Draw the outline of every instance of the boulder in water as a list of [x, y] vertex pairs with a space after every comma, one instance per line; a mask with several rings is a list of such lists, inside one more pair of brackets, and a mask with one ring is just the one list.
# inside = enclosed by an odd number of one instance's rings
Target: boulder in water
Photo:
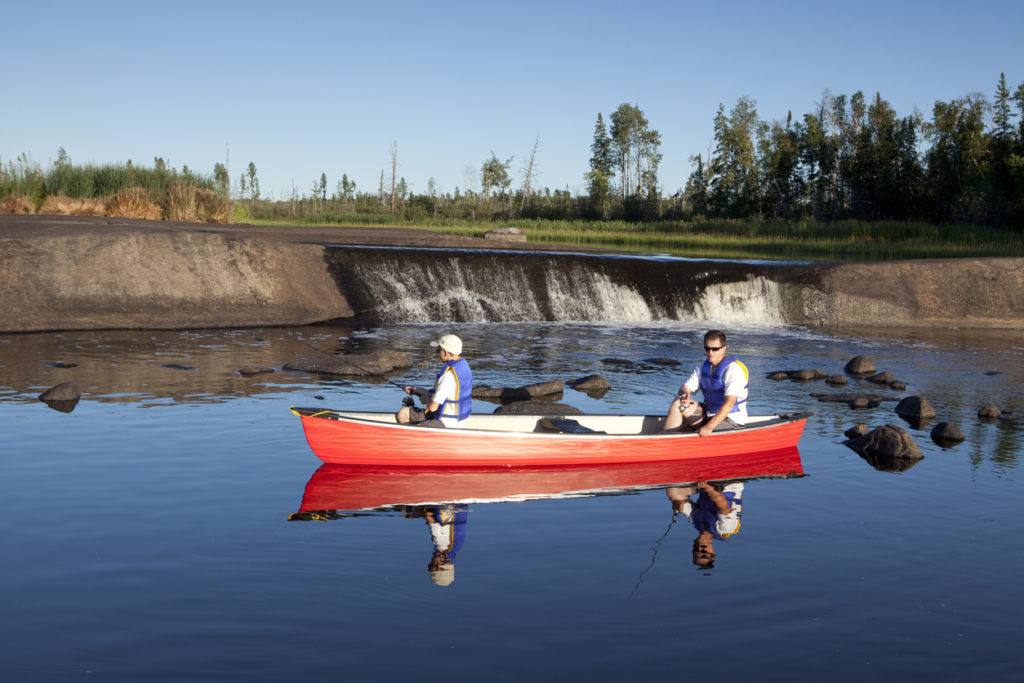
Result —
[[529, 414], [552, 415], [564, 415], [571, 414], [576, 415], [583, 414], [582, 410], [568, 405], [535, 400], [527, 400], [523, 401], [518, 401], [500, 406], [493, 411], [496, 414]]
[[963, 441], [965, 437], [961, 429], [952, 423], [946, 422], [940, 422], [933, 427], [930, 434], [933, 441], [937, 444], [941, 446], [947, 447]]
[[873, 360], [866, 356], [858, 355], [849, 361], [844, 368], [847, 373], [855, 375], [867, 375], [875, 372], [876, 368]]

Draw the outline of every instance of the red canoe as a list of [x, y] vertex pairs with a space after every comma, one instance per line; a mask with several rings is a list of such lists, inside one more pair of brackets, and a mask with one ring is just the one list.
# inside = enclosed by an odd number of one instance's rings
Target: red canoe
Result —
[[317, 457], [329, 464], [442, 467], [585, 465], [662, 462], [746, 454], [796, 447], [810, 413], [751, 416], [747, 426], [702, 437], [693, 432], [661, 433], [664, 416], [624, 415], [582, 415], [562, 416], [495, 414], [472, 415], [462, 429], [436, 429], [396, 424], [393, 413], [325, 410], [293, 407], [291, 411], [300, 416], [308, 443]]
[[545, 498], [603, 495], [686, 484], [702, 481], [801, 476], [804, 472], [797, 448], [730, 456], [716, 456], [668, 462], [620, 465], [507, 468], [442, 468], [354, 466], [323, 464], [307, 482], [299, 512], [371, 510], [392, 506], [461, 503], [509, 502]]

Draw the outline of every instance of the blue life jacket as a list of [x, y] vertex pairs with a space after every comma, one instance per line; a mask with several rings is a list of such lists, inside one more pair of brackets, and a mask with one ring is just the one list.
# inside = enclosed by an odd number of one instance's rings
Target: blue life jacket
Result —
[[[748, 379], [748, 384], [744, 385], [745, 390], [749, 385], [749, 373], [744, 364], [739, 361], [732, 356], [727, 356], [713, 369], [710, 361], [705, 360], [700, 370], [700, 387], [704, 400], [705, 407], [709, 414], [715, 415], [725, 402], [725, 388], [724, 375], [729, 365], [735, 362], [741, 367]], [[741, 403], [746, 402], [746, 398], [738, 398], [732, 408], [730, 412], [739, 412]]]
[[467, 362], [462, 357], [447, 362], [438, 375], [434, 386], [435, 392], [443, 375], [447, 372], [452, 372], [456, 381], [456, 391], [458, 398], [457, 402], [447, 399], [431, 417], [454, 417], [461, 421], [469, 417], [472, 411], [472, 373]]
[[[716, 525], [719, 512], [716, 504], [702, 489], [698, 495], [698, 499], [692, 506], [690, 521], [698, 531], [709, 531], [714, 538], [725, 539], [739, 531], [739, 524], [733, 533], [720, 534], [717, 530]], [[736, 493], [731, 491], [725, 491], [721, 493], [726, 499], [731, 511], [736, 506], [742, 506], [742, 498], [736, 498]], [[739, 516], [743, 515], [740, 510]]]

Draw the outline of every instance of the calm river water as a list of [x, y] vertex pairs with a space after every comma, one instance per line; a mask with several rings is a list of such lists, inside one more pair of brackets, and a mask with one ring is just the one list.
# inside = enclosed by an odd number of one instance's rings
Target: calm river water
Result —
[[[283, 371], [285, 362], [329, 351], [404, 350], [417, 360], [433, 358], [426, 341], [448, 330], [461, 334], [478, 383], [505, 387], [602, 373], [613, 387], [602, 399], [567, 389], [561, 401], [590, 412], [661, 412], [690, 366], [698, 361], [702, 323], [642, 325], [493, 324], [399, 325], [362, 332], [329, 327], [181, 332], [84, 332], [0, 336], [0, 505], [5, 551], [0, 570], [0, 677], [7, 681], [288, 681], [441, 679], [446, 681], [599, 680], [726, 677], [736, 680], [1020, 680], [1023, 597], [1014, 585], [1024, 572], [1024, 422], [982, 423], [975, 414], [986, 402], [1024, 414], [1024, 340], [1018, 332], [823, 334], [788, 328], [730, 327], [729, 348], [751, 368], [751, 413], [815, 410], [798, 449], [803, 476], [745, 480], [741, 530], [716, 544], [713, 568], [693, 564], [694, 527], [671, 504], [664, 482], [616, 494], [468, 504], [453, 572], [428, 572], [434, 547], [423, 509], [400, 508], [357, 514], [299, 514], [307, 487], [320, 468], [289, 405], [391, 410], [401, 403], [394, 385]], [[839, 391], [923, 396], [967, 437], [960, 445], [944, 449], [894, 414], [895, 400], [863, 411], [810, 396]], [[926, 458], [902, 473], [877, 470], [842, 444], [844, 431], [856, 424], [900, 424], [914, 436]], [[902, 393], [853, 379], [846, 387], [765, 379], [771, 370], [818, 369], [834, 375], [861, 353], [908, 385]], [[43, 390], [74, 380], [84, 395], [72, 412], [55, 411], [36, 399]], [[327, 488], [317, 505], [345, 504], [346, 490]], [[236, 370], [254, 364], [277, 371], [245, 378]], [[414, 367], [394, 381], [429, 383]], [[681, 368], [642, 362], [660, 356], [681, 360]]]

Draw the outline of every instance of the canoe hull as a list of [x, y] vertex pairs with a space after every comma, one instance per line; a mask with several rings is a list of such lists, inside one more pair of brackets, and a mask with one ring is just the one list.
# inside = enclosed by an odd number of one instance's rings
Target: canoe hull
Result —
[[326, 463], [361, 465], [440, 467], [591, 465], [672, 461], [778, 450], [796, 446], [806, 423], [807, 413], [780, 417], [760, 426], [714, 433], [706, 438], [693, 433], [615, 434], [582, 434], [464, 429], [436, 429], [341, 417], [339, 412], [292, 409], [300, 416], [308, 444], [316, 456]]

